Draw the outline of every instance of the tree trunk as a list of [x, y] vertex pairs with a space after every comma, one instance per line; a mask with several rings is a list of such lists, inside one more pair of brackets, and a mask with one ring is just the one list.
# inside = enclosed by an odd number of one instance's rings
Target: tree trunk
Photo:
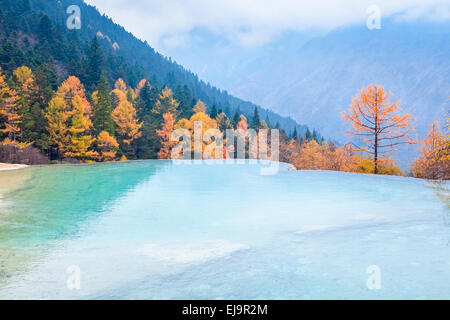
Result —
[[378, 174], [378, 104], [378, 91], [375, 96], [375, 105], [376, 107], [374, 120], [375, 124], [375, 128], [374, 135], [375, 133], [374, 140], [374, 174]]

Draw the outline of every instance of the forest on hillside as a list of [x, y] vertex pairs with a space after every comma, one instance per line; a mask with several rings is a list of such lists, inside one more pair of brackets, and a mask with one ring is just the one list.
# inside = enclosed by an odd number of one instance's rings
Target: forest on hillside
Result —
[[[405, 175], [390, 157], [390, 152], [399, 144], [419, 144], [420, 157], [412, 163], [409, 173], [418, 177], [434, 179], [450, 179], [449, 134], [442, 133], [438, 121], [431, 123], [428, 136], [419, 141], [413, 141], [408, 134], [414, 129], [411, 121], [412, 115], [402, 114], [398, 103], [389, 101], [390, 94], [379, 86], [371, 86], [362, 90], [344, 119], [353, 125], [353, 136], [358, 136], [361, 144], [349, 143], [343, 146], [326, 140], [317, 132], [259, 107], [230, 96], [225, 92], [199, 81], [195, 75], [155, 52], [149, 45], [138, 40], [108, 18], [100, 15], [96, 9], [78, 1], [88, 18], [89, 25], [81, 30], [70, 30], [64, 27], [65, 1], [55, 3], [39, 0], [0, 0], [0, 31], [0, 63], [0, 161], [25, 163], [74, 162], [89, 162], [146, 159], [168, 159], [174, 142], [170, 141], [171, 131], [181, 128], [191, 131], [195, 122], [200, 121], [205, 129], [245, 131], [252, 129], [256, 131], [276, 129], [280, 131], [280, 160], [294, 165], [296, 169], [313, 170], [330, 170], [365, 173]], [[224, 157], [234, 158], [233, 150], [224, 150]], [[443, 127], [448, 133], [448, 114]]]
[[[228, 93], [198, 79], [197, 75], [168, 58], [155, 51], [147, 42], [139, 40], [105, 15], [101, 15], [96, 8], [86, 4], [81, 0], [0, 0], [0, 21], [2, 25], [0, 32], [0, 66], [7, 76], [11, 76], [13, 71], [20, 66], [26, 65], [34, 71], [38, 80], [45, 83], [49, 91], [56, 91], [58, 86], [70, 76], [77, 76], [83, 84], [88, 94], [94, 93], [102, 72], [112, 88], [117, 79], [121, 78], [131, 87], [136, 87], [141, 79], [145, 78], [155, 87], [161, 88], [168, 86], [177, 96], [186, 95], [205, 102], [210, 109], [214, 105], [225, 112], [231, 118], [236, 112], [250, 118], [256, 106], [262, 119], [273, 124], [279, 123], [284, 130], [291, 133], [296, 129], [304, 134], [308, 127], [298, 124], [293, 120], [232, 96]], [[66, 11], [70, 5], [79, 5], [83, 21], [80, 29], [69, 30], [66, 26], [66, 21], [69, 16]], [[92, 47], [93, 38], [98, 40], [99, 46]]]
[[[175, 144], [171, 134], [177, 129], [184, 129], [193, 137], [195, 123], [201, 123], [202, 135], [209, 129], [217, 129], [224, 137], [228, 130], [242, 133], [246, 136], [250, 129], [257, 134], [275, 129], [280, 131], [280, 160], [294, 165], [296, 169], [309, 170], [329, 170], [364, 173], [406, 175], [388, 155], [395, 146], [404, 143], [416, 143], [410, 139], [409, 134], [413, 129], [410, 114], [402, 114], [398, 102], [390, 103], [390, 94], [381, 87], [374, 85], [363, 89], [359, 97], [354, 97], [352, 106], [343, 118], [353, 123], [354, 135], [364, 136], [365, 148], [349, 143], [342, 147], [327, 142], [309, 129], [304, 136], [295, 131], [289, 136], [277, 125], [272, 127], [260, 118], [257, 107], [250, 121], [244, 115], [236, 113], [231, 119], [220, 109], [213, 105], [208, 113], [206, 104], [188, 96], [176, 97], [169, 87], [159, 88], [153, 87], [148, 80], [142, 79], [136, 88], [129, 87], [120, 77], [111, 90], [105, 75], [101, 74], [99, 82], [95, 84], [98, 89], [88, 96], [84, 86], [76, 76], [69, 76], [49, 98], [48, 103], [43, 103], [48, 92], [41, 86], [30, 68], [23, 66], [16, 69], [8, 80], [0, 73], [0, 155], [8, 162], [33, 163], [37, 153], [46, 154], [51, 160], [71, 162], [98, 162], [135, 159], [171, 159], [171, 152]], [[450, 167], [450, 137], [440, 132], [437, 120], [431, 126], [428, 136], [421, 142], [420, 157], [411, 165], [411, 172], [414, 176], [434, 179], [449, 179]], [[212, 158], [238, 158], [237, 148], [229, 149], [227, 144], [223, 149], [223, 154], [211, 154]], [[94, 40], [92, 46], [97, 47], [98, 43]], [[249, 156], [250, 141], [246, 152]], [[42, 156], [38, 160], [45, 163]], [[206, 149], [207, 143], [201, 148]]]

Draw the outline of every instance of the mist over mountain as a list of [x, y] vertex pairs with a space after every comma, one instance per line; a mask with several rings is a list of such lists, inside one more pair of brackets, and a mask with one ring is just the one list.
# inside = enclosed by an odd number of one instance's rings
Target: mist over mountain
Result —
[[[229, 59], [222, 57], [219, 64], [214, 57], [218, 54], [220, 46], [202, 46], [204, 54], [190, 55], [182, 50], [179, 56], [185, 56], [183, 63], [198, 71], [201, 77], [218, 84], [240, 98], [248, 99], [283, 115], [292, 117], [300, 123], [307, 123], [318, 129], [326, 136], [343, 143], [350, 139], [345, 134], [347, 127], [341, 117], [342, 111], [346, 109], [363, 86], [374, 84], [382, 85], [393, 93], [393, 101], [401, 100], [401, 106], [404, 111], [413, 113], [416, 119], [414, 124], [418, 138], [423, 138], [432, 120], [442, 120], [445, 107], [449, 108], [450, 101], [448, 87], [450, 83], [450, 22], [437, 23], [421, 21], [398, 22], [393, 20], [383, 20], [381, 30], [369, 30], [364, 24], [338, 29], [323, 35], [315, 35], [311, 36], [293, 33], [282, 36], [275, 42], [262, 47], [245, 50], [231, 50]], [[404, 166], [415, 155], [416, 146], [408, 146], [395, 155]], [[176, 57], [176, 48], [170, 53]], [[208, 52], [209, 47], [215, 49]]]

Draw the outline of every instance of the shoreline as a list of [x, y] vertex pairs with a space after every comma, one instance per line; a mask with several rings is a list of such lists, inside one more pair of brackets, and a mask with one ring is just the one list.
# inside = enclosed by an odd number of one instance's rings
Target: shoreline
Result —
[[0, 163], [0, 171], [4, 171], [15, 170], [21, 169], [29, 167], [28, 165], [18, 164]]

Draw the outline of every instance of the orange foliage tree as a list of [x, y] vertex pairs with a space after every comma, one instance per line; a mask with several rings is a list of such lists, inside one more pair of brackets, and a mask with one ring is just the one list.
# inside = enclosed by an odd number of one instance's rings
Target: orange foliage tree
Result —
[[119, 104], [112, 113], [112, 117], [118, 128], [118, 132], [122, 137], [124, 143], [128, 145], [134, 140], [139, 138], [142, 134], [140, 130], [143, 124], [138, 121], [137, 117], [136, 110], [130, 102], [126, 100], [119, 102]]
[[97, 138], [97, 144], [100, 151], [99, 157], [98, 157], [100, 161], [111, 161], [115, 159], [117, 154], [117, 150], [119, 149], [119, 146], [115, 138], [110, 135], [107, 131], [102, 131]]
[[89, 132], [93, 124], [90, 119], [91, 107], [85, 95], [84, 87], [77, 77], [71, 76], [61, 84], [53, 98], [48, 105], [45, 115], [48, 122], [47, 127], [49, 134], [49, 140], [60, 156], [75, 158], [82, 160], [92, 159], [98, 156], [96, 152], [90, 149], [94, 140]]
[[164, 122], [161, 129], [156, 131], [158, 136], [160, 137], [161, 148], [158, 154], [158, 158], [163, 160], [171, 158], [171, 150], [174, 144], [171, 140], [172, 133], [174, 128], [175, 120], [172, 114], [168, 112], [163, 115]]
[[418, 159], [411, 164], [411, 173], [417, 177], [422, 178], [435, 180], [440, 179], [446, 180], [450, 179], [450, 158], [449, 137], [442, 135], [437, 121], [434, 121], [430, 126], [429, 132], [425, 140], [421, 141], [421, 145], [419, 149], [420, 154]]
[[17, 139], [20, 135], [21, 131], [20, 127], [22, 115], [20, 114], [20, 110], [22, 105], [18, 102], [19, 98], [16, 91], [9, 88], [9, 87], [5, 81], [0, 68], [0, 115], [6, 116], [6, 120], [4, 124], [4, 128], [0, 129], [0, 132], [7, 134], [8, 139], [11, 143], [15, 144]]
[[376, 85], [372, 85], [362, 89], [359, 96], [353, 98], [353, 103], [350, 107], [349, 111], [343, 113], [344, 119], [352, 124], [352, 129], [351, 135], [360, 137], [367, 146], [367, 149], [357, 145], [359, 151], [367, 152], [373, 157], [375, 174], [379, 173], [380, 161], [381, 156], [391, 151], [395, 150], [395, 147], [401, 144], [408, 144], [415, 143], [410, 139], [410, 134], [414, 129], [411, 124], [412, 120], [411, 113], [401, 114], [400, 101], [390, 103], [391, 93], [385, 91], [383, 87]]

